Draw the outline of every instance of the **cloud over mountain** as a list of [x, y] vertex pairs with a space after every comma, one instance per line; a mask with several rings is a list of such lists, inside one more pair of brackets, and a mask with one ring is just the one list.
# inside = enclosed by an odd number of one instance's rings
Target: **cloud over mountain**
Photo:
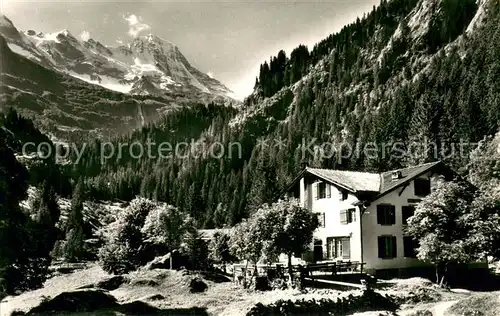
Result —
[[140, 33], [151, 28], [148, 24], [143, 23], [141, 17], [134, 14], [131, 14], [127, 16], [124, 16], [124, 18], [128, 23], [129, 27], [128, 34], [133, 37], [137, 37]]
[[88, 41], [90, 38], [90, 33], [87, 31], [85, 30], [81, 32], [80, 35], [80, 39], [83, 41]]

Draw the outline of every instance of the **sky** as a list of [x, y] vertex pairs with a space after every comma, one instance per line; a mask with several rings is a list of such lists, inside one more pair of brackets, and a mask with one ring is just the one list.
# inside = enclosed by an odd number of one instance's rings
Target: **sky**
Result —
[[301, 43], [311, 48], [317, 42], [340, 29], [377, 5], [380, 0], [302, 0], [298, 1], [270, 0], [239, 1], [235, 0], [200, 0], [196, 1], [164, 0], [149, 1], [85, 0], [54, 0], [50, 1], [0, 0], [0, 11], [8, 17], [19, 30], [25, 31], [30, 29], [40, 32], [49, 33], [67, 29], [75, 36], [85, 40], [91, 38], [109, 46], [116, 46], [120, 43], [130, 41], [133, 37], [151, 33], [175, 43], [194, 67], [213, 76], [234, 91], [239, 97], [247, 95], [251, 92], [259, 69], [259, 65], [283, 48], [289, 55], [290, 51]]

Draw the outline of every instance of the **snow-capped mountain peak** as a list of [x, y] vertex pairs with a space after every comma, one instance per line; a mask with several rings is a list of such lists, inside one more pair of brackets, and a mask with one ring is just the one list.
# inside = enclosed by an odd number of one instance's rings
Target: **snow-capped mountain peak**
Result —
[[196, 101], [210, 101], [217, 99], [231, 100], [232, 92], [218, 81], [193, 67], [175, 44], [151, 33], [135, 38], [128, 43], [115, 47], [102, 45], [99, 41], [90, 38], [84, 41], [76, 38], [66, 29], [52, 33], [46, 33], [29, 30], [25, 32], [19, 32], [8, 18], [0, 15], [0, 33], [6, 40], [10, 49], [14, 52], [39, 63], [46, 67], [68, 74], [79, 79], [117, 91], [134, 94], [150, 94], [169, 97], [180, 97], [184, 99]]

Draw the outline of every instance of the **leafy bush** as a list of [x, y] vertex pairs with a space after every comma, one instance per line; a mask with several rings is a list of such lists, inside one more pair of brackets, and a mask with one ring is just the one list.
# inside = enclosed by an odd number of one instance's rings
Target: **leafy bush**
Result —
[[410, 292], [404, 299], [404, 303], [409, 304], [414, 304], [437, 301], [441, 296], [437, 290], [433, 288], [429, 289], [423, 288], [419, 288], [415, 290]]
[[255, 278], [255, 282], [253, 284], [253, 290], [258, 291], [268, 291], [272, 289], [269, 283], [269, 281], [267, 277], [265, 276], [258, 276]]
[[103, 270], [109, 272], [107, 273], [120, 274], [125, 273], [134, 270], [136, 267], [130, 259], [131, 255], [129, 249], [126, 245], [115, 242], [111, 242], [106, 244], [99, 250], [99, 263]]
[[224, 264], [236, 261], [237, 259], [231, 254], [229, 245], [230, 241], [230, 236], [223, 232], [217, 231], [213, 236], [208, 245], [209, 251], [209, 258], [215, 263]]
[[256, 304], [247, 314], [247, 316], [276, 315], [337, 315], [346, 315], [359, 312], [374, 310], [381, 310], [394, 311], [399, 307], [391, 297], [381, 295], [371, 290], [365, 290], [362, 295], [358, 296], [349, 295], [348, 297], [340, 298], [336, 300], [327, 299], [315, 300], [301, 300], [293, 302], [292, 300], [280, 300], [269, 305], [264, 305], [260, 303]]
[[[307, 250], [312, 241], [314, 230], [319, 226], [317, 216], [309, 210], [300, 207], [297, 199], [285, 199], [272, 204], [264, 204], [249, 218], [241, 222], [232, 229], [229, 240], [231, 253], [236, 257], [251, 263], [255, 266], [259, 260], [269, 262], [276, 262], [280, 255], [284, 253], [288, 258], [288, 266], [291, 267], [291, 261], [293, 255], [299, 256]], [[293, 281], [293, 271], [290, 269], [288, 270], [290, 281]]]
[[143, 245], [144, 237], [141, 230], [149, 213], [157, 206], [154, 203], [146, 199], [140, 198], [136, 198], [120, 215], [117, 221], [112, 223], [105, 228], [105, 242], [98, 255], [100, 264], [104, 270], [110, 273], [120, 274], [133, 270], [145, 262]]
[[[191, 219], [178, 211], [175, 207], [164, 204], [158, 204], [143, 198], [135, 198], [123, 212], [117, 216], [117, 220], [107, 225], [102, 232], [104, 239], [104, 244], [99, 251], [98, 255], [100, 264], [104, 270], [111, 273], [120, 274], [131, 271], [153, 259], [158, 255], [162, 255], [179, 247], [184, 239], [188, 230], [194, 230]], [[202, 263], [206, 261], [200, 260], [197, 256], [195, 262]], [[207, 251], [199, 251], [207, 257]]]
[[476, 295], [472, 295], [464, 299], [459, 301], [451, 306], [447, 311], [450, 315], [477, 316], [495, 316], [500, 315], [500, 302], [498, 298], [498, 294], [494, 292], [490, 293], [479, 293]]
[[163, 204], [152, 210], [146, 217], [144, 225], [141, 230], [145, 238], [145, 242], [151, 249], [155, 256], [160, 255], [179, 248], [186, 234], [188, 229], [192, 226], [190, 217], [187, 217], [176, 208], [170, 205]]
[[288, 285], [286, 280], [282, 278], [275, 278], [275, 279], [271, 281], [270, 285], [272, 290], [283, 290], [287, 289]]

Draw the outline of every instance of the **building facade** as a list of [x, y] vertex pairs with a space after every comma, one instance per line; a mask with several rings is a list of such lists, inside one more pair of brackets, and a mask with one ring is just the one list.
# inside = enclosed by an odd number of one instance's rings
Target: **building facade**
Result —
[[407, 219], [413, 215], [415, 205], [431, 192], [439, 181], [449, 180], [456, 175], [440, 161], [383, 173], [373, 173], [307, 168], [293, 181], [288, 190], [289, 195], [299, 198], [301, 204], [318, 215], [320, 226], [314, 234], [313, 261], [347, 261], [364, 263], [364, 271], [374, 274], [379, 271], [412, 268], [426, 266], [423, 262], [416, 258], [415, 250], [417, 245], [411, 237], [405, 236], [404, 229]]

